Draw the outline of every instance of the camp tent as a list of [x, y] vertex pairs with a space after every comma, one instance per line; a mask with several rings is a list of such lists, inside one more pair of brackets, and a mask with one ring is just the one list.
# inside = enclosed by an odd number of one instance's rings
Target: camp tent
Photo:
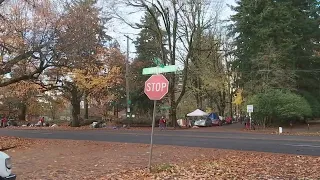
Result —
[[206, 116], [209, 114], [199, 109], [196, 109], [196, 110], [186, 115], [189, 117], [197, 117]]

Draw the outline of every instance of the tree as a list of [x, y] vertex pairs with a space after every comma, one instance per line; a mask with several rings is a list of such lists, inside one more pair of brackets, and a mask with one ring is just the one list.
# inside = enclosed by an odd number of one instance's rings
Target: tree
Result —
[[42, 77], [40, 84], [44, 85], [49, 90], [56, 89], [60, 90], [67, 99], [70, 100], [72, 107], [72, 126], [79, 126], [80, 103], [84, 94], [83, 84], [77, 83], [73, 78], [78, 74], [82, 73], [86, 75], [91, 74], [90, 70], [95, 70], [94, 73], [97, 73], [96, 69], [100, 70], [100, 67], [104, 67], [105, 63], [101, 62], [101, 56], [105, 57], [104, 42], [110, 38], [104, 34], [103, 19], [100, 18], [99, 10], [95, 5], [96, 1], [92, 0], [81, 0], [67, 4], [65, 13], [64, 13], [60, 22], [61, 29], [58, 34], [57, 42], [55, 46], [55, 50], [60, 63], [65, 62], [64, 66], [58, 66], [48, 69]]
[[190, 80], [191, 82], [189, 87], [194, 93], [197, 100], [198, 108], [201, 108], [203, 107], [198, 105], [202, 103], [203, 99], [208, 99], [208, 107], [211, 109], [217, 109], [220, 115], [224, 116], [225, 109], [227, 105], [228, 85], [228, 81], [226, 65], [224, 65], [224, 55], [221, 49], [223, 44], [222, 39], [219, 39], [219, 33], [215, 34], [211, 31], [204, 33], [200, 40], [201, 43], [195, 47], [198, 51], [194, 51], [192, 58], [194, 60], [190, 67], [190, 73], [191, 75]]
[[1, 100], [3, 106], [2, 107], [3, 113], [8, 115], [9, 116], [15, 116], [21, 120], [25, 120], [26, 118], [27, 113], [32, 110], [32, 106], [37, 103], [38, 103], [37, 98], [40, 93], [41, 95], [41, 90], [42, 90], [41, 86], [38, 85], [28, 81], [20, 81], [20, 82], [13, 84], [11, 84], [5, 87], [0, 88], [1, 94], [2, 95]]
[[314, 95], [312, 95], [312, 93], [304, 91], [300, 91], [299, 94], [306, 99], [310, 106], [312, 111], [312, 115], [309, 117], [315, 118], [320, 117], [320, 106], [319, 99], [318, 97], [314, 97]]
[[[37, 0], [30, 2], [26, 0], [9, 1], [0, 0], [0, 22], [1, 26], [0, 43], [0, 77], [1, 75], [0, 87], [1, 87], [24, 80], [35, 79], [46, 69], [53, 66], [60, 65], [59, 61], [55, 58], [54, 47], [57, 33], [59, 17], [58, 13], [53, 7], [53, 3], [48, 0]], [[20, 68], [27, 68], [27, 70], [15, 77], [10, 76], [10, 72]]]
[[[80, 89], [84, 90], [85, 117], [88, 120], [88, 107], [89, 103], [85, 101], [88, 101], [88, 99], [95, 101], [95, 105], [99, 105], [106, 106], [107, 102], [111, 101], [119, 103], [124, 100], [125, 94], [124, 90], [125, 88], [125, 57], [118, 48], [104, 48], [103, 51], [98, 54], [99, 55], [100, 63], [95, 65], [89, 65], [90, 68], [81, 69], [77, 69], [74, 73], [73, 79]], [[102, 109], [105, 110], [105, 108]]]
[[[285, 89], [292, 88], [303, 89], [309, 91], [313, 88], [319, 89], [319, 87], [314, 85], [319, 83], [317, 71], [311, 70], [319, 68], [319, 56], [314, 54], [319, 47], [319, 40], [320, 36], [319, 21], [319, 1], [315, 0], [308, 0], [294, 1], [290, 0], [276, 1], [263, 0], [258, 3], [254, 0], [242, 0], [237, 2], [237, 6], [231, 8], [237, 13], [231, 17], [232, 23], [232, 33], [235, 37], [235, 44], [237, 48], [234, 53], [237, 59], [233, 64], [233, 69], [241, 74], [241, 78], [239, 83], [241, 87], [246, 87], [249, 83], [253, 88], [257, 85], [260, 87], [257, 91], [253, 89], [244, 89], [249, 93], [261, 91], [262, 87], [258, 80], [262, 77], [269, 77], [269, 82], [268, 86]], [[285, 77], [278, 73], [283, 71]], [[270, 85], [270, 81], [277, 82]]]
[[283, 89], [292, 90], [296, 89], [296, 83], [295, 79], [296, 77], [295, 72], [290, 69], [290, 66], [285, 66], [281, 59], [283, 59], [282, 54], [279, 49], [277, 51], [272, 43], [265, 43], [265, 47], [258, 53], [256, 58], [252, 59], [252, 68], [256, 70], [251, 73], [251, 78], [250, 82], [244, 83], [244, 87], [251, 92], [264, 92], [271, 88], [278, 88]]
[[[157, 9], [153, 8], [149, 10], [153, 12], [152, 13], [151, 15], [150, 12], [146, 11], [144, 16], [141, 20], [141, 21], [137, 26], [141, 29], [135, 42], [134, 43], [136, 48], [137, 54], [137, 60], [138, 60], [151, 63], [153, 58], [158, 57], [158, 58], [162, 58], [162, 53], [160, 48], [161, 44], [165, 42], [165, 38], [163, 35], [164, 31], [160, 29], [160, 33], [159, 35], [157, 24], [159, 24], [159, 22], [160, 14], [155, 10]], [[166, 49], [165, 51], [165, 55], [168, 53]], [[156, 23], [154, 19], [154, 17], [156, 19]]]
[[[148, 76], [142, 75], [142, 69], [148, 67], [153, 66], [157, 66], [153, 62], [153, 58], [162, 58], [162, 53], [160, 48], [159, 48], [164, 41], [164, 37], [161, 37], [164, 32], [162, 30], [161, 34], [158, 33], [157, 24], [159, 22], [160, 14], [155, 11], [157, 10], [153, 8], [151, 11], [155, 14], [151, 14], [147, 11], [141, 21], [137, 26], [141, 28], [141, 29], [135, 42], [136, 49], [137, 53], [137, 57], [132, 63], [130, 67], [130, 71], [131, 75], [130, 82], [136, 82], [132, 84], [130, 89], [131, 91], [131, 98], [135, 111], [142, 114], [147, 112], [151, 112], [152, 107], [152, 101], [150, 101], [144, 93], [144, 89], [143, 84], [148, 78]], [[156, 16], [157, 21], [155, 23], [152, 15]]]
[[[164, 42], [158, 45], [161, 50], [162, 56], [162, 62], [166, 65], [168, 64], [175, 65], [179, 59], [184, 66], [182, 78], [183, 76], [181, 91], [177, 94], [177, 76], [173, 73], [169, 73], [168, 75], [170, 83], [169, 89], [170, 117], [173, 126], [175, 127], [176, 123], [176, 115], [177, 107], [186, 91], [186, 84], [188, 76], [188, 70], [190, 57], [193, 52], [193, 46], [195, 34], [198, 28], [205, 28], [208, 23], [201, 23], [199, 26], [199, 21], [203, 20], [202, 17], [208, 17], [205, 10], [209, 9], [208, 2], [203, 0], [184, 1], [180, 0], [152, 1], [139, 0], [137, 1], [125, 0], [127, 5], [146, 11], [150, 13], [156, 26], [159, 37], [166, 37], [167, 46]], [[168, 56], [165, 55], [165, 48], [167, 48], [169, 52]], [[160, 14], [160, 21], [159, 23], [156, 14]], [[164, 27], [164, 32], [163, 34], [162, 27]], [[181, 43], [181, 48], [178, 47]], [[136, 27], [133, 24], [132, 27]]]
[[59, 113], [61, 112], [68, 107], [67, 104], [66, 99], [65, 99], [57, 94], [53, 94], [52, 92], [48, 94], [45, 94], [38, 99], [41, 99], [43, 101], [42, 104], [44, 114], [47, 114], [53, 120], [57, 120], [58, 118]]

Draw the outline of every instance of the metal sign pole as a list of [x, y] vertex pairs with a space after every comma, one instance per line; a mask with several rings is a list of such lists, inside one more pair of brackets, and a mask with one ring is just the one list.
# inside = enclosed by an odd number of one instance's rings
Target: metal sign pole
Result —
[[250, 131], [252, 128], [252, 123], [251, 112], [249, 112], [250, 122]]
[[154, 105], [153, 114], [152, 127], [151, 136], [150, 149], [149, 160], [148, 167], [150, 173], [151, 171], [151, 162], [152, 156], [153, 144], [153, 140], [154, 130], [155, 124], [156, 108], [156, 100], [154, 100]]

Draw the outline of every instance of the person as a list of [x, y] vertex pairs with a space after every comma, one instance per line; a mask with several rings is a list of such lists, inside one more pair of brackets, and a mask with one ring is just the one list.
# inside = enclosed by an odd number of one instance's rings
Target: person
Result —
[[6, 127], [7, 125], [7, 119], [5, 115], [1, 120], [1, 127]]
[[162, 116], [159, 122], [159, 124], [160, 130], [164, 130], [166, 126], [166, 121], [164, 117]]
[[44, 124], [44, 117], [40, 118], [39, 122], [40, 120], [40, 125], [43, 126]]
[[2, 129], [3, 125], [3, 117], [1, 120], [1, 126], [0, 126]]
[[250, 125], [250, 119], [248, 115], [246, 115], [244, 119], [244, 124], [246, 129], [249, 129]]

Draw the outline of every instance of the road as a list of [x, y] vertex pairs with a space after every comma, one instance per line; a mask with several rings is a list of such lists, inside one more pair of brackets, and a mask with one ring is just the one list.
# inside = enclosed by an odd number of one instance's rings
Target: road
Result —
[[[161, 145], [172, 145], [193, 147], [212, 148], [252, 151], [264, 152], [281, 153], [303, 155], [307, 155], [320, 156], [320, 138], [315, 136], [297, 136], [281, 135], [261, 134], [234, 132], [197, 132], [178, 130], [175, 131], [170, 130], [166, 131], [155, 131], [154, 143]], [[99, 130], [67, 131], [45, 130], [22, 130], [0, 129], [0, 136], [13, 136], [31, 138], [54, 139], [90, 140], [97, 141], [132, 143], [141, 143], [148, 144], [150, 141], [150, 132], [146, 131], [131, 130], [127, 131], [119, 130]]]

